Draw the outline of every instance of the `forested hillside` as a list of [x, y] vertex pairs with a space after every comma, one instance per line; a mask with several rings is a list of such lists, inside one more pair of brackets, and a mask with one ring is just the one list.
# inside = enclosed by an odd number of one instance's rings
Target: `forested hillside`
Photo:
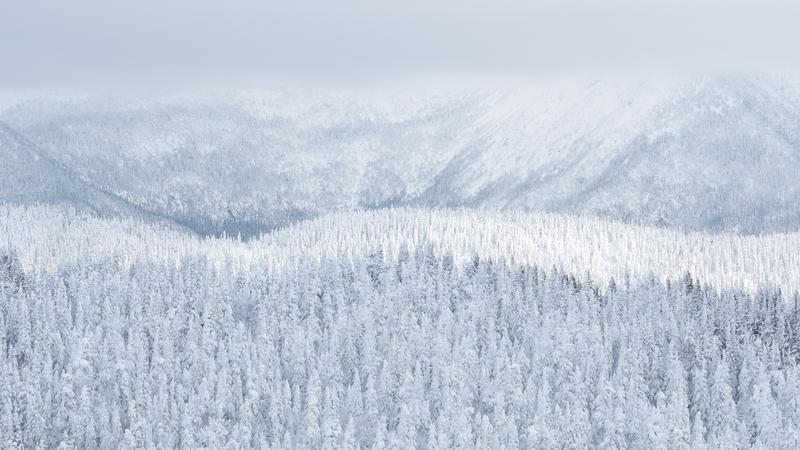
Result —
[[278, 271], [302, 261], [318, 261], [343, 257], [362, 257], [378, 250], [395, 257], [401, 249], [427, 245], [439, 256], [450, 254], [459, 265], [476, 256], [549, 268], [554, 266], [575, 274], [591, 273], [592, 277], [602, 280], [630, 278], [639, 282], [653, 276], [663, 282], [680, 278], [686, 271], [717, 289], [739, 289], [753, 294], [762, 286], [771, 286], [790, 293], [800, 290], [800, 233], [747, 236], [691, 232], [647, 226], [637, 226], [595, 218], [516, 212], [496, 212], [473, 209], [421, 209], [405, 208], [359, 211], [326, 215], [318, 219], [303, 221], [247, 241], [221, 238], [204, 238], [167, 223], [150, 223], [134, 218], [101, 218], [71, 209], [56, 209], [40, 206], [0, 206], [0, 242], [16, 246], [23, 265], [29, 270], [53, 270], [64, 263], [99, 262], [114, 259], [127, 266], [139, 260], [152, 260], [173, 265], [196, 255], [203, 255], [219, 266], [227, 262], [245, 270], [252, 264], [264, 264]]
[[[659, 80], [612, 79], [544, 81], [499, 86], [491, 83], [430, 89], [417, 88], [316, 90], [310, 89], [243, 90], [163, 94], [18, 97], [0, 104], [0, 130], [7, 130], [60, 169], [34, 189], [21, 190], [31, 184], [29, 171], [9, 171], [0, 199], [22, 201], [78, 204], [103, 192], [115, 201], [95, 207], [100, 213], [117, 214], [122, 202], [130, 213], [149, 219], [168, 220], [204, 235], [241, 234], [248, 238], [292, 222], [335, 211], [392, 206], [444, 206], [594, 215], [617, 220], [706, 231], [753, 233], [800, 230], [800, 188], [795, 180], [800, 168], [800, 84], [795, 79], [771, 77], [696, 77]], [[0, 133], [0, 156], [16, 147]], [[67, 175], [72, 189], [62, 191]]]
[[158, 447], [257, 448], [690, 448], [793, 448], [800, 444], [799, 300], [766, 289], [753, 297], [733, 291], [720, 294], [695, 284], [689, 275], [668, 285], [657, 282], [603, 284], [564, 272], [479, 258], [462, 267], [419, 246], [389, 257], [378, 252], [370, 257], [312, 262], [277, 272], [256, 265], [244, 273], [218, 267], [199, 256], [176, 266], [144, 261], [125, 268], [111, 260], [101, 264], [75, 264], [53, 272], [24, 271], [12, 252], [4, 251], [0, 276], [0, 434], [11, 447], [146, 448]]
[[[227, 238], [202, 239], [180, 230], [129, 219], [106, 219], [44, 207], [3, 207], [0, 216], [0, 434], [10, 448], [642, 448], [793, 448], [800, 445], [800, 298], [790, 289], [757, 277], [768, 272], [777, 280], [793, 279], [796, 235], [747, 236], [691, 234], [584, 219], [520, 214], [481, 215], [471, 211], [396, 210], [339, 215], [293, 226], [248, 242]], [[657, 272], [664, 257], [677, 276]], [[691, 266], [716, 276], [698, 278]], [[737, 284], [735, 276], [753, 279]]]

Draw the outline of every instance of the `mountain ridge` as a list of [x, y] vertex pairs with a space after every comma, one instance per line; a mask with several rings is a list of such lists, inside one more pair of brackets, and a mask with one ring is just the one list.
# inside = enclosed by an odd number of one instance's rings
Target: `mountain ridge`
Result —
[[175, 221], [203, 234], [238, 233], [250, 236], [296, 220], [353, 208], [393, 206], [462, 206], [597, 215], [619, 220], [693, 229], [754, 234], [800, 228], [800, 139], [800, 90], [794, 81], [739, 77], [706, 77], [697, 79], [626, 81], [613, 80], [571, 81], [425, 95], [412, 92], [382, 96], [377, 94], [288, 91], [235, 91], [224, 94], [160, 97], [154, 99], [98, 98], [21, 103], [0, 112], [0, 118], [51, 160], [87, 184], [89, 191], [104, 193], [143, 211]]

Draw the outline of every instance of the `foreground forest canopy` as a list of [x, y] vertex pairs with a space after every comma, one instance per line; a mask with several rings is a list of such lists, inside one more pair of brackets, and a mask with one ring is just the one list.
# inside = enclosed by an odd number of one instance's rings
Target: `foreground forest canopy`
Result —
[[791, 285], [779, 282], [795, 278], [796, 235], [750, 236], [690, 234], [583, 219], [519, 214], [481, 215], [468, 211], [395, 210], [337, 215], [296, 225], [245, 243], [233, 238], [201, 239], [172, 228], [127, 220], [110, 220], [49, 208], [4, 207], [0, 213], [0, 436], [11, 448], [664, 448], [798, 448], [800, 439], [800, 300]]
[[735, 293], [718, 294], [694, 284], [688, 275], [677, 283], [610, 284], [601, 294], [592, 280], [562, 272], [477, 258], [461, 269], [427, 251], [423, 245], [386, 260], [380, 253], [366, 259], [328, 261], [280, 273], [258, 270], [236, 274], [198, 257], [176, 267], [137, 263], [126, 269], [114, 263], [73, 266], [48, 274], [24, 273], [12, 252], [3, 254], [0, 281], [1, 353], [0, 433], [12, 447], [121, 448], [185, 447], [230, 448], [587, 448], [696, 448], [706, 443], [710, 448], [796, 448], [800, 443], [800, 335], [800, 302], [766, 290], [753, 297]]

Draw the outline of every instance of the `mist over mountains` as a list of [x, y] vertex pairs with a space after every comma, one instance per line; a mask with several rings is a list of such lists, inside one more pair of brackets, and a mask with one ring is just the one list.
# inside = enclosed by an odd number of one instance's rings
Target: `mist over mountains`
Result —
[[614, 80], [544, 82], [503, 88], [380, 91], [246, 90], [153, 96], [87, 96], [59, 99], [38, 96], [5, 104], [0, 115], [0, 154], [3, 160], [0, 201], [66, 203], [104, 215], [126, 214], [173, 222], [202, 234], [236, 233], [248, 237], [292, 221], [333, 211], [390, 206], [463, 206], [595, 215], [618, 220], [702, 230], [753, 233], [797, 230], [800, 218], [800, 83], [770, 78], [710, 77], [675, 80], [620, 81]]

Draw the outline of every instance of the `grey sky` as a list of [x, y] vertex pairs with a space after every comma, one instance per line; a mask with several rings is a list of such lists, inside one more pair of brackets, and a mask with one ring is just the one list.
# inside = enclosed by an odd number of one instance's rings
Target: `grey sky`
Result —
[[669, 1], [643, 0], [581, 1], [577, 0], [525, 2], [510, 0], [377, 1], [357, 0], [331, 1], [304, 0], [270, 1], [150, 0], [128, 1], [98, 0], [57, 1], [43, 0], [0, 0], [5, 3], [0, 14], [0, 87], [82, 87], [111, 84], [169, 83], [254, 84], [266, 81], [339, 81], [394, 78], [453, 72], [486, 75], [537, 76], [583, 71], [636, 70], [781, 70], [798, 68], [800, 1]]

